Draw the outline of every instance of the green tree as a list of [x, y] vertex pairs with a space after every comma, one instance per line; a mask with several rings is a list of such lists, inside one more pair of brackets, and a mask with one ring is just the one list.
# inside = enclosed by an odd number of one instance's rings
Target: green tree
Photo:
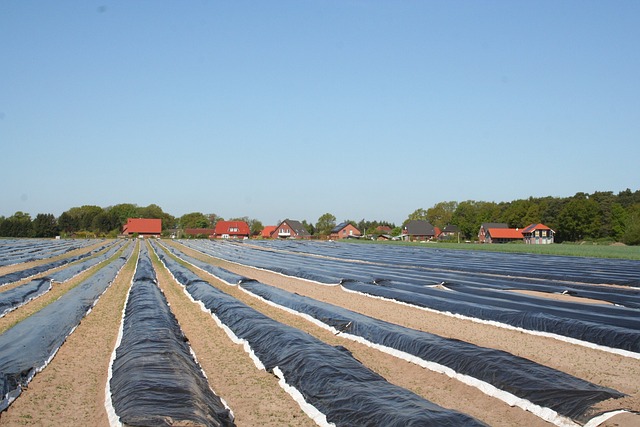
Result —
[[557, 230], [558, 241], [577, 241], [585, 239], [598, 237], [598, 232], [600, 228], [599, 205], [593, 200], [589, 199], [588, 195], [582, 193], [578, 193], [565, 205], [559, 215], [559, 230]]
[[336, 225], [336, 217], [330, 213], [326, 213], [319, 217], [315, 227], [318, 234], [324, 236], [329, 235], [331, 231]]
[[[310, 235], [314, 235], [316, 231], [316, 229], [312, 223], [308, 223], [306, 220], [302, 220], [301, 223], [305, 228]], [[282, 221], [278, 221], [279, 224]]]
[[430, 208], [426, 212], [426, 217], [429, 222], [433, 225], [441, 229], [452, 222], [453, 215], [458, 205], [458, 203], [454, 201], [449, 201], [447, 202], [440, 202]]
[[32, 223], [33, 235], [35, 237], [49, 238], [58, 235], [58, 225], [55, 216], [52, 214], [38, 214]]
[[403, 226], [408, 222], [412, 220], [421, 220], [428, 221], [428, 215], [427, 210], [426, 210], [422, 208], [418, 208], [412, 213], [411, 213], [403, 223]]
[[205, 215], [201, 213], [197, 212], [193, 212], [184, 215], [180, 217], [179, 221], [180, 227], [184, 229], [191, 228], [209, 228], [209, 218]]
[[58, 225], [61, 231], [69, 234], [79, 230], [80, 229], [79, 224], [79, 219], [68, 212], [63, 212], [58, 219]]
[[628, 245], [640, 245], [640, 203], [630, 207], [628, 211], [628, 216], [626, 224], [625, 231], [622, 237], [623, 242]]
[[260, 221], [256, 219], [250, 219], [248, 223], [250, 227], [251, 235], [255, 236], [260, 234], [264, 227], [264, 226], [261, 221]]
[[141, 217], [138, 207], [134, 204], [127, 203], [123, 203], [112, 206], [105, 209], [111, 216], [113, 221], [116, 223], [118, 228], [121, 228], [126, 223], [128, 218], [136, 218]]
[[106, 234], [112, 230], [119, 228], [119, 225], [115, 216], [110, 215], [108, 212], [104, 211], [95, 216], [93, 219], [91, 228], [93, 231]]
[[32, 237], [32, 224], [30, 214], [19, 211], [10, 217], [4, 219], [1, 224], [0, 233], [3, 237]]

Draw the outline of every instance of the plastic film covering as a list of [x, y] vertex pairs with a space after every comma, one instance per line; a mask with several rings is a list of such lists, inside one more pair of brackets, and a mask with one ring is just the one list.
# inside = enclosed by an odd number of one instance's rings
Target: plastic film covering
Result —
[[33, 267], [0, 276], [0, 286], [4, 285], [24, 279], [70, 263], [90, 257], [103, 249], [113, 243], [104, 243], [103, 245], [87, 253], [59, 260]]
[[122, 339], [112, 366], [113, 375], [110, 381], [111, 397], [116, 414], [124, 424], [134, 426], [168, 426], [172, 425], [233, 426], [232, 414], [212, 391], [199, 366], [192, 356], [189, 345], [169, 307], [165, 298], [155, 282], [155, 273], [145, 250], [141, 252], [125, 311]]
[[[492, 288], [496, 284], [514, 289], [537, 289], [531, 279], [518, 279], [496, 276], [492, 277], [484, 276], [472, 277], [458, 272], [422, 270], [406, 266], [402, 268], [386, 265], [375, 265], [323, 257], [322, 258], [305, 256], [298, 253], [256, 249], [242, 244], [221, 244], [214, 242], [201, 242], [202, 246], [224, 259], [235, 257], [250, 265], [265, 266], [279, 263], [285, 266], [273, 271], [289, 271], [290, 275], [300, 276], [286, 266], [297, 264], [298, 269], [323, 269], [327, 278], [336, 282], [340, 280], [345, 288], [371, 295], [384, 297], [442, 312], [447, 312], [482, 320], [496, 322], [535, 332], [543, 332], [605, 347], [638, 353], [640, 349], [640, 320], [637, 309], [622, 307], [574, 303], [518, 295], [514, 293], [481, 291], [480, 287]], [[623, 289], [615, 300], [633, 302], [635, 289]], [[336, 246], [300, 243], [297, 247], [305, 250], [319, 248], [326, 250]], [[455, 281], [441, 283], [449, 288], [461, 290], [456, 292], [435, 287], [436, 280], [449, 279]], [[611, 287], [607, 292], [613, 294], [621, 291]], [[546, 291], [550, 291], [552, 284], [548, 284]], [[424, 248], [420, 253], [430, 254]], [[355, 245], [344, 244], [348, 249]], [[564, 285], [555, 284], [557, 289]], [[352, 254], [356, 260], [359, 254]], [[375, 280], [376, 285], [369, 283]]]
[[124, 244], [117, 244], [105, 253], [75, 264], [71, 265], [44, 278], [40, 278], [6, 291], [0, 293], [0, 317], [17, 308], [48, 292], [52, 287], [52, 281], [59, 282], [63, 282], [70, 279], [101, 262], [105, 261], [114, 255]]
[[473, 318], [496, 322], [502, 324], [527, 330], [543, 332], [571, 338], [581, 341], [592, 343], [609, 348], [629, 351], [635, 353], [640, 353], [640, 330], [606, 324], [601, 324], [583, 320], [560, 317], [535, 310], [526, 311], [505, 307], [498, 307], [482, 304], [478, 299], [477, 303], [457, 301], [453, 295], [439, 294], [426, 294], [428, 288], [423, 288], [419, 294], [413, 290], [400, 289], [388, 286], [389, 282], [383, 286], [353, 281], [343, 281], [342, 287], [347, 290], [384, 298], [397, 301], [446, 313], [452, 313]]
[[36, 373], [41, 371], [49, 362], [66, 339], [78, 325], [83, 317], [90, 311], [104, 291], [108, 288], [126, 262], [126, 258], [132, 253], [130, 249], [125, 255], [106, 265], [89, 278], [70, 290], [57, 300], [3, 333], [0, 338], [0, 411], [5, 410], [20, 394]]
[[202, 252], [208, 255], [226, 260], [232, 262], [248, 265], [286, 275], [323, 284], [331, 284], [336, 285], [340, 279], [329, 273], [325, 266], [319, 266], [314, 265], [313, 260], [309, 261], [299, 256], [283, 256], [282, 254], [248, 248], [233, 243], [215, 242], [202, 242], [180, 241], [183, 244], [188, 247]]
[[12, 265], [22, 263], [58, 256], [73, 250], [88, 246], [97, 243], [99, 240], [86, 240], [82, 241], [76, 240], [63, 240], [37, 239], [28, 239], [24, 240], [3, 240], [0, 244], [0, 266]]
[[508, 253], [423, 247], [392, 246], [386, 245], [362, 245], [345, 242], [273, 241], [266, 240], [252, 242], [252, 246], [260, 246], [274, 250], [328, 256], [345, 260], [357, 260], [387, 265], [426, 269], [444, 269], [453, 271], [520, 277], [590, 283], [612, 283], [636, 287], [640, 286], [640, 261], [634, 260], [545, 255], [521, 253]]
[[[245, 277], [231, 272], [222, 268], [215, 266], [187, 255], [183, 252], [171, 246], [165, 245], [161, 245], [164, 250], [171, 253], [197, 268], [202, 270], [208, 273], [230, 285], [235, 285], [246, 278]], [[158, 243], [152, 241], [152, 246], [157, 247]], [[160, 251], [158, 255], [162, 254]]]
[[335, 331], [360, 337], [369, 342], [407, 353], [429, 362], [433, 362], [451, 369], [457, 373], [469, 376], [544, 408], [549, 408], [561, 415], [580, 421], [585, 421], [593, 405], [601, 401], [625, 396], [620, 392], [588, 382], [565, 373], [514, 355], [504, 351], [481, 347], [458, 340], [446, 338], [379, 320], [336, 306], [286, 291], [254, 281], [241, 284], [242, 288], [264, 299], [297, 312], [305, 314], [331, 327]]
[[[185, 286], [186, 291], [209, 311], [238, 338], [247, 342], [253, 353], [269, 372], [281, 373], [286, 383], [302, 394], [306, 404], [310, 404], [326, 417], [327, 422], [342, 426], [364, 425], [373, 426], [408, 426], [415, 425], [466, 426], [485, 425], [479, 421], [464, 414], [440, 407], [405, 389], [392, 384], [360, 363], [344, 348], [330, 346], [306, 333], [278, 322], [260, 313], [225, 293], [194, 277]], [[165, 258], [165, 264], [175, 277], [188, 277], [189, 271], [172, 259]]]
[[33, 280], [16, 288], [5, 291], [0, 293], [0, 318], [15, 309], [40, 296], [49, 291], [52, 287], [50, 279], [46, 278]]

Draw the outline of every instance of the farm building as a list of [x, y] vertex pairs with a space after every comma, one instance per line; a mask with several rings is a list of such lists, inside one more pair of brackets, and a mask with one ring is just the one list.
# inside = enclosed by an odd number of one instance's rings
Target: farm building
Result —
[[217, 238], [230, 239], [238, 239], [249, 238], [250, 234], [250, 228], [248, 224], [244, 221], [217, 221], [214, 232], [213, 237]]
[[457, 226], [453, 225], [448, 225], [446, 226], [445, 226], [441, 233], [437, 236], [439, 240], [456, 240], [456, 238], [459, 242], [460, 230]]
[[488, 228], [486, 231], [484, 243], [507, 243], [517, 241], [522, 241], [523, 237], [522, 230], [515, 228]]
[[483, 223], [480, 227], [478, 234], [478, 241], [481, 243], [491, 243], [490, 239], [488, 236], [488, 229], [509, 229], [508, 224], [504, 223]]
[[277, 239], [278, 238], [303, 239], [310, 239], [311, 237], [310, 233], [306, 229], [299, 221], [294, 220], [286, 219], [279, 224], [271, 234], [271, 238]]
[[129, 236], [136, 234], [142, 236], [160, 236], [162, 231], [162, 223], [161, 219], [135, 218], [128, 218], [126, 223], [123, 227], [122, 233]]
[[212, 237], [215, 233], [215, 229], [209, 228], [189, 228], [184, 230], [184, 234], [191, 236], [203, 236]]
[[261, 232], [261, 237], [264, 238], [271, 238], [271, 235], [276, 228], [276, 226], [265, 226]]
[[405, 225], [402, 230], [402, 239], [409, 241], [422, 241], [433, 240], [440, 233], [439, 229], [428, 222], [424, 220], [409, 220]]
[[522, 229], [522, 233], [525, 244], [550, 244], [554, 242], [554, 236], [555, 232], [547, 226], [543, 224], [532, 224]]
[[334, 240], [347, 238], [352, 237], [361, 237], [361, 232], [354, 226], [348, 222], [343, 222], [332, 229], [330, 235], [330, 239]]

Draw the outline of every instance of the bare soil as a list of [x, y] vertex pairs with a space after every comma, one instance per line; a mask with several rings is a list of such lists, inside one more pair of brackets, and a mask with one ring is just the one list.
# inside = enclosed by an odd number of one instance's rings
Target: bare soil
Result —
[[[640, 361], [544, 337], [540, 337], [456, 318], [346, 292], [338, 286], [325, 286], [219, 260], [185, 249], [190, 255], [259, 281], [387, 321], [428, 332], [510, 352], [596, 383], [616, 389], [629, 395], [625, 398], [601, 403], [599, 409], [624, 409], [640, 411]], [[135, 266], [133, 258], [98, 303], [63, 346], [46, 369], [35, 377], [27, 389], [0, 417], [0, 425], [76, 426], [108, 426], [104, 403], [108, 364], [120, 325], [122, 311]], [[231, 341], [210, 316], [193, 303], [163, 267], [153, 258], [159, 282], [214, 391], [224, 399], [233, 411], [238, 426], [310, 426], [315, 425], [280, 387], [273, 375], [258, 369], [243, 348]], [[494, 426], [544, 426], [549, 424], [521, 409], [509, 406], [457, 381], [333, 334], [297, 316], [266, 304], [235, 287], [227, 285], [198, 270], [197, 274], [216, 287], [232, 295], [274, 319], [301, 329], [332, 345], [341, 345], [349, 349], [358, 360], [390, 381], [408, 389], [439, 405], [466, 413]], [[57, 298], [65, 289], [55, 290], [0, 319], [0, 332], [36, 309], [37, 305]], [[606, 426], [639, 426], [640, 416], [624, 414], [607, 421]], [[79, 277], [64, 286], [74, 286], [84, 279]]]

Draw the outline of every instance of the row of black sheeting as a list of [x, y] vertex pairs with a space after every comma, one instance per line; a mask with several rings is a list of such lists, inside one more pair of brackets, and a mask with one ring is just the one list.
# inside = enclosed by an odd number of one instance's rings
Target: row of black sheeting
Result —
[[[297, 264], [297, 269], [311, 268], [324, 270], [324, 275], [332, 281], [340, 280], [344, 289], [384, 298], [437, 311], [500, 324], [525, 330], [574, 340], [585, 345], [599, 346], [603, 349], [634, 357], [640, 357], [640, 317], [636, 308], [558, 301], [496, 290], [496, 288], [482, 289], [482, 282], [491, 283], [487, 276], [476, 279], [474, 287], [457, 283], [441, 283], [449, 290], [435, 286], [428, 273], [408, 268], [394, 268], [366, 264], [253, 249], [240, 244], [225, 244], [206, 242], [204, 252], [210, 247], [216, 248], [216, 256], [229, 260], [234, 256], [251, 265], [276, 271], [288, 270], [290, 275], [298, 276], [294, 270], [289, 270], [289, 265]], [[388, 278], [372, 280], [375, 276], [384, 274]], [[285, 266], [276, 268], [266, 267], [277, 263]], [[225, 253], [227, 247], [234, 247], [233, 251]], [[527, 288], [527, 284], [518, 282], [521, 288]], [[492, 280], [497, 282], [501, 279], [495, 276]], [[620, 294], [620, 298], [633, 296]], [[421, 278], [428, 283], [420, 283]], [[616, 289], [609, 289], [612, 294]]]
[[[510, 404], [532, 412], [547, 421], [562, 425], [567, 417], [584, 424], [592, 415], [592, 406], [600, 401], [625, 396], [618, 391], [597, 385], [504, 351], [481, 347], [463, 341], [445, 338], [376, 319], [333, 305], [295, 294], [255, 281], [246, 281], [240, 284], [241, 288], [265, 300], [316, 320], [329, 327], [334, 332], [386, 348], [392, 354], [414, 362], [412, 357], [407, 357], [402, 354], [414, 356], [423, 361], [437, 364], [436, 366], [422, 365], [439, 372], [448, 373], [447, 367], [455, 373], [454, 377]], [[478, 380], [472, 382], [468, 377]], [[492, 390], [487, 384], [499, 391]]]
[[231, 272], [225, 269], [221, 268], [187, 255], [173, 246], [169, 246], [163, 245], [163, 248], [181, 259], [185, 262], [205, 272], [230, 285], [235, 285], [244, 279], [245, 277]]
[[5, 266], [28, 262], [58, 256], [73, 250], [88, 246], [99, 242], [99, 240], [76, 240], [78, 239], [66, 240], [36, 239], [13, 239], [11, 240], [2, 240], [0, 244], [0, 266]]
[[396, 266], [418, 267], [427, 269], [434, 268], [456, 271], [496, 275], [540, 278], [555, 280], [590, 283], [606, 283], [640, 287], [640, 261], [636, 260], [565, 256], [485, 251], [476, 251], [423, 247], [379, 245], [364, 245], [345, 242], [330, 242], [286, 241], [274, 241], [256, 241], [251, 243], [269, 248], [346, 259], [352, 259]]
[[113, 281], [133, 251], [133, 245], [123, 255], [99, 270], [89, 278], [67, 292], [57, 300], [4, 332], [0, 337], [0, 412], [6, 409], [21, 393], [36, 373], [44, 369], [67, 338], [79, 324], [82, 319], [92, 308]]
[[143, 244], [124, 314], [121, 340], [115, 352], [110, 381], [111, 401], [116, 414], [122, 424], [134, 426], [166, 426], [173, 425], [228, 426], [234, 425], [232, 413], [211, 389], [200, 367], [195, 360], [186, 339], [156, 282], [156, 277], [146, 249]]
[[[262, 250], [243, 244], [224, 244], [209, 242], [192, 243], [187, 241], [186, 245], [197, 245], [203, 252], [231, 261], [239, 262], [291, 276], [310, 279], [323, 283], [336, 283], [342, 280], [353, 280], [365, 282], [387, 280], [422, 286], [441, 283], [453, 284], [468, 287], [513, 290], [528, 290], [549, 293], [566, 293], [578, 298], [597, 299], [630, 308], [640, 308], [640, 289], [633, 287], [614, 287], [547, 279], [543, 275], [536, 278], [531, 271], [524, 271], [530, 277], [499, 275], [500, 264], [484, 266], [486, 270], [494, 273], [457, 270], [450, 270], [448, 264], [432, 265], [427, 269], [419, 256], [441, 251], [411, 248], [407, 253], [407, 259], [387, 258], [380, 248], [375, 253], [384, 259], [378, 261], [371, 259], [369, 245], [271, 242], [260, 246], [265, 246], [268, 250]], [[602, 278], [601, 282], [614, 281], [605, 279], [606, 274], [616, 275], [615, 264], [625, 260], [602, 260], [606, 262], [601, 268], [609, 267], [609, 270], [599, 271]], [[471, 260], [476, 256], [473, 251], [447, 251], [455, 253], [468, 253]], [[639, 276], [640, 262], [636, 262], [635, 278]], [[291, 252], [275, 249], [295, 247], [295, 251]], [[632, 269], [625, 274], [626, 279], [635, 272]], [[392, 246], [383, 246], [390, 251], [399, 249]], [[543, 262], [545, 256], [537, 256], [538, 262]], [[352, 249], [347, 256], [344, 247]], [[312, 255], [325, 254], [324, 259]], [[332, 258], [339, 254], [338, 259], [326, 258], [329, 254]], [[500, 259], [486, 261], [495, 263]], [[549, 269], [555, 268], [550, 264]], [[562, 257], [550, 257], [554, 259]]]
[[[325, 425], [352, 426], [357, 425], [380, 426], [434, 425], [445, 426], [468, 426], [484, 424], [468, 415], [440, 407], [405, 389], [392, 384], [360, 363], [344, 348], [331, 346], [295, 328], [280, 323], [262, 314], [209, 284], [168, 256], [160, 256], [165, 265], [184, 286], [189, 295], [204, 306], [216, 319], [234, 334], [234, 339], [245, 342], [266, 370], [278, 376], [296, 391], [291, 395], [300, 395], [304, 401], [297, 401], [317, 423]], [[310, 404], [315, 410], [309, 410]]]
[[1, 317], [51, 290], [52, 286], [52, 282], [64, 282], [100, 263], [105, 261], [115, 255], [123, 246], [124, 242], [115, 245], [103, 253], [85, 260], [70, 265], [43, 278], [38, 278], [9, 290], [0, 292], [0, 317]]
[[[344, 281], [341, 286], [347, 290], [400, 302], [445, 313], [450, 313], [476, 319], [480, 319], [526, 330], [551, 334], [555, 336], [566, 337], [585, 343], [591, 343], [604, 348], [618, 350], [622, 354], [633, 357], [640, 355], [640, 330], [629, 326], [637, 321], [633, 313], [622, 312], [619, 321], [622, 326], [611, 325], [616, 320], [610, 316], [603, 316], [603, 322], [599, 322], [593, 317], [589, 320], [584, 320], [590, 310], [597, 311], [597, 306], [584, 305], [582, 312], [574, 312], [575, 317], [566, 317], [568, 313], [562, 316], [546, 313], [542, 309], [546, 300], [540, 298], [540, 308], [523, 309], [514, 302], [510, 307], [507, 300], [500, 300], [503, 304], [499, 305], [494, 301], [490, 305], [485, 303], [478, 297], [475, 301], [462, 301], [462, 295], [455, 295], [455, 292], [425, 287], [418, 290], [390, 282], [382, 282], [378, 284], [372, 284], [353, 281]], [[467, 300], [473, 296], [465, 293]]]
[[101, 246], [86, 253], [54, 261], [40, 265], [9, 273], [0, 277], [0, 286], [19, 281], [39, 274], [58, 267], [86, 258], [90, 257], [101, 251], [105, 248], [105, 247], [116, 244], [112, 242], [104, 242]]

